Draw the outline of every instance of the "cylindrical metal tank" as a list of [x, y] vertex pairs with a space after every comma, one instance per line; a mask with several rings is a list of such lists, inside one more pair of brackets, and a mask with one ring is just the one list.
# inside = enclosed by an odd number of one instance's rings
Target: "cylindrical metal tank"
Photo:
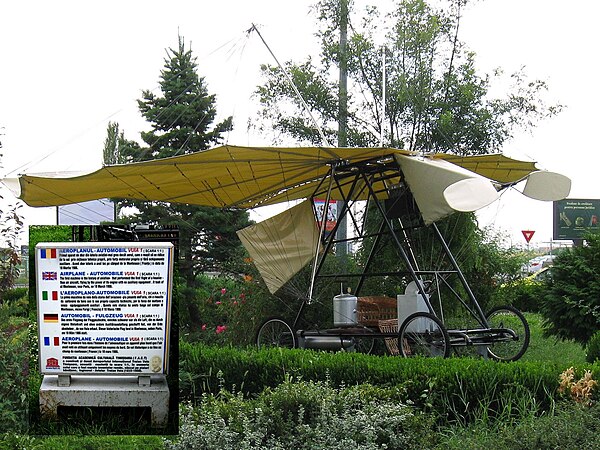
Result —
[[358, 299], [355, 295], [349, 294], [338, 294], [333, 299], [333, 311], [334, 327], [356, 326], [358, 324], [357, 319], [357, 307]]
[[354, 342], [348, 338], [342, 338], [338, 336], [313, 336], [309, 335], [300, 339], [302, 348], [325, 350], [331, 350], [335, 351], [340, 350], [349, 350], [354, 348]]

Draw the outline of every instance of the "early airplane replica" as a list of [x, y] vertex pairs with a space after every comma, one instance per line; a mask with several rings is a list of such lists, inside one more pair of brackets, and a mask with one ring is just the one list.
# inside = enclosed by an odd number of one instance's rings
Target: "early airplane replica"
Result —
[[[239, 231], [239, 236], [272, 294], [281, 289], [302, 269], [312, 263], [309, 287], [300, 297], [302, 302], [293, 322], [274, 317], [261, 324], [257, 334], [257, 344], [330, 349], [369, 349], [374, 339], [385, 339], [389, 351], [409, 357], [419, 355], [447, 357], [452, 349], [473, 347], [483, 356], [501, 360], [516, 360], [522, 356], [529, 344], [529, 328], [523, 314], [509, 305], [486, 312], [482, 310], [436, 222], [456, 212], [472, 212], [493, 202], [507, 188], [523, 183], [522, 194], [537, 200], [550, 201], [565, 198], [570, 192], [570, 180], [560, 174], [537, 170], [534, 163], [515, 160], [496, 154], [463, 157], [445, 153], [423, 154], [390, 148], [264, 147], [244, 147], [225, 145], [210, 150], [169, 158], [123, 165], [107, 166], [93, 173], [73, 176], [68, 174], [21, 175], [17, 195], [31, 206], [55, 206], [103, 198], [118, 198], [185, 203], [226, 208], [253, 208], [287, 202], [296, 203], [283, 213]], [[298, 330], [304, 308], [318, 297], [319, 281], [328, 280], [342, 286], [341, 293], [333, 298], [333, 327], [323, 330]], [[340, 242], [361, 246], [364, 256], [360, 263], [341, 273], [332, 273], [325, 262]], [[457, 299], [476, 325], [468, 327], [450, 325], [444, 318], [443, 306], [447, 296]], [[392, 292], [393, 297], [365, 291], [378, 285], [369, 279], [396, 279], [403, 292]], [[433, 261], [418, 257], [424, 235], [440, 249]], [[375, 262], [378, 252], [391, 250], [397, 255], [398, 264], [393, 267], [378, 267]], [[326, 206], [335, 200], [343, 202], [332, 229], [326, 230]], [[336, 238], [336, 232], [343, 216], [354, 229], [350, 237]], [[323, 214], [316, 214], [316, 205], [324, 202]]]

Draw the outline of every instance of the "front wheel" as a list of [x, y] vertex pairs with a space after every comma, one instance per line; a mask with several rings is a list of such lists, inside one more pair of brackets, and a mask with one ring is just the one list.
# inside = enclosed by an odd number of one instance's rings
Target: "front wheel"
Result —
[[276, 347], [295, 348], [297, 345], [296, 337], [292, 328], [284, 319], [276, 317], [268, 319], [262, 323], [257, 332], [256, 339], [256, 343], [259, 348], [266, 347]]
[[487, 349], [489, 357], [498, 361], [515, 361], [522, 357], [528, 347], [530, 340], [530, 331], [528, 323], [522, 313], [517, 309], [512, 306], [506, 306], [494, 307], [486, 316], [490, 328], [500, 330], [496, 333], [491, 334], [493, 342]]
[[416, 312], [407, 317], [400, 327], [398, 346], [402, 355], [406, 357], [422, 356], [431, 357], [439, 356], [445, 358], [449, 356], [450, 352], [450, 339], [446, 329], [440, 320], [433, 314], [426, 312]]
[[359, 353], [367, 354], [371, 354], [373, 350], [375, 342], [374, 338], [364, 337], [352, 337], [354, 350]]

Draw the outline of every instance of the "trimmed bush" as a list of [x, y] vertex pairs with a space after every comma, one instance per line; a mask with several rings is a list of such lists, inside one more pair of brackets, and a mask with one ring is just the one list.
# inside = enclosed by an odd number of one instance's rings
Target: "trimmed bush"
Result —
[[[409, 401], [426, 410], [443, 411], [458, 420], [469, 421], [482, 404], [493, 414], [505, 408], [500, 398], [517, 398], [525, 391], [543, 410], [551, 404], [558, 388], [559, 375], [566, 367], [545, 363], [524, 362], [504, 364], [479, 359], [461, 358], [440, 359], [436, 358], [404, 358], [372, 356], [356, 353], [330, 353], [276, 348], [268, 349], [239, 349], [210, 347], [182, 342], [180, 346], [182, 380], [181, 398], [197, 400], [202, 393], [217, 393], [222, 387], [248, 395], [261, 393], [266, 387], [274, 388], [283, 382], [287, 376], [305, 380], [322, 381], [329, 380], [333, 386], [368, 384], [384, 387], [400, 387], [403, 393], [402, 400]], [[596, 380], [600, 375], [600, 363], [590, 367]]]

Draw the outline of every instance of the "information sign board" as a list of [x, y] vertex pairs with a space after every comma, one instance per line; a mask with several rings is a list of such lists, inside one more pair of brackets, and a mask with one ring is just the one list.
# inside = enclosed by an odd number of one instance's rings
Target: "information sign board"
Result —
[[36, 276], [39, 338], [40, 372], [46, 374], [142, 375], [147, 374], [165, 374], [168, 370], [168, 355], [172, 297], [173, 247], [172, 243], [122, 242], [86, 243], [41, 243], [36, 246]]
[[559, 240], [574, 240], [583, 239], [586, 233], [592, 231], [598, 231], [600, 224], [600, 200], [596, 199], [566, 199], [554, 202], [554, 217], [553, 238]]

